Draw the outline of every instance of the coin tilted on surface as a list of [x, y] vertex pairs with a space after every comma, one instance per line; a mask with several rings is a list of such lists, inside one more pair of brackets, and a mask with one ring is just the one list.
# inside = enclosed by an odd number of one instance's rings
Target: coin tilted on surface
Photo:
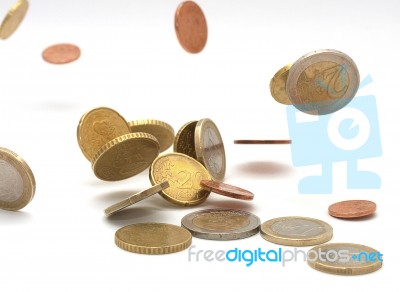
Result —
[[358, 90], [360, 79], [359, 72], [355, 63], [348, 55], [336, 50], [318, 50], [305, 55], [295, 62], [290, 69], [286, 84], [286, 92], [292, 104], [299, 110], [306, 113], [316, 115], [321, 115], [333, 113], [347, 105], [353, 98]]
[[150, 166], [153, 161], [159, 154], [159, 143], [155, 137], [146, 133], [131, 133], [116, 138], [107, 143], [97, 152], [92, 161], [92, 167], [95, 175], [100, 179], [107, 181], [116, 181], [128, 178], [140, 173]]
[[160, 195], [167, 200], [175, 204], [185, 206], [192, 206], [200, 204], [206, 200], [210, 193], [211, 192], [201, 188], [200, 183], [201, 180], [210, 180], [211, 178], [208, 172], [203, 165], [194, 159], [186, 155], [179, 153], [171, 153], [158, 156], [151, 165], [149, 174], [151, 183], [154, 185], [168, 180], [170, 186], [166, 189], [159, 192]]
[[350, 200], [346, 201], [338, 202], [331, 205], [328, 210], [329, 214], [334, 217], [347, 219], [364, 217], [373, 214], [376, 210], [376, 205], [374, 202], [366, 200]]
[[212, 240], [235, 240], [249, 237], [258, 233], [260, 224], [260, 219], [256, 216], [246, 211], [230, 209], [210, 209], [206, 210], [203, 210], [191, 213], [183, 217], [181, 222], [182, 226], [189, 230], [192, 234], [195, 237]]
[[293, 142], [290, 140], [234, 140], [234, 144], [261, 144], [259, 145], [268, 144], [290, 144]]
[[132, 133], [137, 132], [141, 132], [148, 133], [154, 136], [158, 141], [160, 145], [160, 153], [166, 150], [173, 145], [174, 141], [175, 133], [173, 128], [169, 124], [161, 121], [149, 119], [147, 120], [138, 120], [129, 122], [130, 129]]
[[105, 215], [108, 216], [112, 215], [125, 208], [134, 204], [155, 194], [169, 187], [169, 183], [166, 181], [159, 184], [153, 186], [148, 189], [135, 194], [109, 207], [104, 210]]
[[191, 245], [192, 237], [191, 233], [185, 229], [185, 228], [169, 224], [159, 223], [140, 223], [131, 225], [120, 228], [115, 234], [115, 243], [120, 248], [130, 252], [144, 254], [153, 254], [151, 255], [173, 253], [181, 251], [187, 248]]
[[196, 126], [198, 121], [190, 121], [181, 127], [176, 136], [174, 142], [174, 146], [173, 148], [174, 152], [185, 154], [195, 159], [197, 159], [196, 155], [195, 144], [195, 138], [194, 140]]
[[185, 1], [180, 4], [177, 9], [175, 15], [175, 30], [178, 40], [181, 45], [187, 52], [192, 53], [198, 53], [202, 51], [206, 45], [208, 32], [206, 19], [204, 14], [200, 7], [196, 3], [192, 1]]
[[130, 129], [128, 124], [124, 118], [119, 113], [112, 109], [104, 107], [98, 107], [84, 114], [78, 124], [77, 135], [78, 143], [85, 157], [91, 162], [97, 152], [108, 142], [120, 136], [125, 135], [130, 133]]
[[312, 218], [292, 216], [290, 217], [283, 217], [277, 218], [264, 222], [261, 226], [260, 234], [266, 240], [278, 244], [292, 246], [307, 246], [320, 244], [329, 241], [333, 235], [333, 230], [330, 225], [320, 220]]
[[246, 200], [253, 200], [254, 196], [254, 194], [248, 191], [238, 187], [224, 183], [216, 181], [210, 180], [201, 180], [200, 184], [202, 188], [221, 195], [237, 199]]
[[341, 275], [360, 275], [374, 272], [382, 267], [383, 261], [382, 255], [376, 250], [370, 247], [358, 244], [348, 243], [329, 243], [313, 247], [308, 253], [307, 262], [309, 266], [319, 271], [332, 274]]
[[25, 161], [19, 156], [10, 150], [0, 147], [0, 208], [2, 209], [14, 211], [24, 208], [34, 197], [36, 185], [34, 176], [31, 170]]
[[11, 8], [3, 20], [0, 26], [0, 39], [4, 40], [10, 37], [17, 29], [23, 20], [28, 10], [29, 6], [29, 2], [25, 0], [18, 0]]
[[289, 105], [292, 104], [286, 92], [286, 84], [289, 73], [290, 67], [291, 69], [291, 64], [289, 64], [280, 69], [274, 76], [271, 80], [270, 83], [270, 91], [273, 98], [278, 102], [285, 105]]
[[58, 65], [70, 63], [76, 60], [80, 57], [81, 53], [81, 52], [78, 46], [71, 44], [61, 43], [63, 44], [57, 44], [50, 46], [43, 51], [42, 54], [42, 58], [47, 62], [52, 64], [56, 64]]

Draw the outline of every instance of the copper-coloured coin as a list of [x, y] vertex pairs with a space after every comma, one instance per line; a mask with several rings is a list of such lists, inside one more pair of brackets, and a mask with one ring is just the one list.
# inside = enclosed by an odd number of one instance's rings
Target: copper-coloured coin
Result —
[[334, 217], [350, 219], [351, 218], [355, 218], [364, 217], [373, 214], [376, 210], [376, 205], [374, 202], [365, 200], [347, 200], [349, 201], [344, 201], [336, 203], [331, 205], [328, 210], [330, 215]]
[[72, 62], [76, 60], [80, 57], [80, 49], [76, 45], [70, 44], [57, 44], [49, 47], [44, 50], [42, 54], [43, 59], [47, 62], [53, 64], [64, 64]]
[[290, 144], [293, 142], [290, 140], [234, 140], [234, 144]]
[[254, 194], [246, 190], [231, 185], [216, 181], [208, 180], [201, 180], [200, 183], [201, 187], [206, 190], [225, 196], [237, 199], [246, 200], [253, 200], [254, 196]]
[[202, 51], [206, 44], [208, 35], [206, 19], [204, 14], [200, 7], [196, 3], [192, 1], [186, 1], [181, 3], [178, 7], [176, 11], [175, 18], [175, 29], [178, 40], [181, 45], [187, 52], [192, 53], [198, 53]]

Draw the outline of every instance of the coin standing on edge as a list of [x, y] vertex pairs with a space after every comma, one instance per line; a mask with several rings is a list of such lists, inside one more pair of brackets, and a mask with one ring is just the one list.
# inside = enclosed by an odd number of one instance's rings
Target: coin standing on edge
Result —
[[382, 266], [382, 255], [376, 250], [370, 247], [362, 245], [350, 243], [329, 243], [313, 247], [308, 253], [307, 258], [308, 265], [314, 269], [323, 272], [338, 275], [360, 275], [370, 273], [379, 270]]
[[254, 194], [248, 191], [241, 188], [220, 182], [216, 181], [208, 180], [201, 180], [200, 184], [202, 188], [221, 195], [237, 199], [246, 200], [253, 200], [254, 196]]
[[28, 10], [29, 6], [29, 2], [26, 0], [18, 0], [11, 8], [3, 20], [0, 26], [0, 39], [4, 40], [10, 37], [17, 29], [23, 20]]
[[290, 216], [292, 217], [283, 217], [272, 219], [263, 223], [260, 230], [261, 236], [266, 240], [278, 244], [290, 246], [307, 246], [320, 244], [329, 241], [333, 235], [333, 230], [331, 226], [325, 222], [317, 219], [304, 217]]
[[234, 140], [234, 144], [270, 144], [290, 144], [293, 142], [290, 140]]
[[28, 164], [19, 156], [10, 150], [0, 147], [0, 208], [3, 209], [13, 211], [19, 210], [25, 207], [34, 197], [36, 185], [34, 176]]
[[376, 210], [376, 205], [374, 202], [365, 200], [350, 200], [346, 201], [338, 202], [331, 205], [328, 210], [329, 214], [334, 217], [347, 219], [364, 217], [373, 214]]
[[45, 49], [42, 53], [42, 57], [45, 61], [49, 63], [58, 65], [70, 63], [76, 60], [80, 57], [81, 53], [81, 52], [78, 46], [71, 44], [61, 43], [63, 44], [56, 44], [49, 47]]
[[289, 73], [290, 67], [291, 69], [291, 64], [288, 64], [279, 70], [270, 81], [270, 91], [273, 98], [278, 102], [285, 105], [290, 105], [292, 104], [286, 92], [286, 84]]
[[255, 215], [245, 211], [230, 209], [209, 209], [207, 210], [203, 210], [191, 213], [183, 217], [181, 222], [182, 226], [189, 230], [194, 237], [211, 240], [233, 240], [245, 238], [255, 235], [259, 231], [260, 219]]
[[196, 126], [198, 122], [199, 121], [190, 121], [181, 127], [176, 136], [174, 141], [174, 145], [173, 149], [175, 153], [176, 152], [184, 154], [189, 156], [192, 158], [197, 159], [196, 155], [195, 144], [195, 138], [194, 140]]

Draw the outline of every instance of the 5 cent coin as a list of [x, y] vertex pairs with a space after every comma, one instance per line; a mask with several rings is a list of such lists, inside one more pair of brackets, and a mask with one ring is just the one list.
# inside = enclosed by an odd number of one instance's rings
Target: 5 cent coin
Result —
[[373, 214], [376, 210], [376, 205], [374, 202], [366, 200], [347, 200], [349, 201], [344, 201], [336, 203], [331, 205], [328, 210], [330, 215], [334, 217], [347, 219], [364, 217]]

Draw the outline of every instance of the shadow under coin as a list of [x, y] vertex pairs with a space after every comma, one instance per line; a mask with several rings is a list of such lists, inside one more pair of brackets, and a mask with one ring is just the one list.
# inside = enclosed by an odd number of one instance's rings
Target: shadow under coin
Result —
[[[251, 201], [248, 202], [232, 199], [227, 198], [227, 200], [221, 200], [215, 201], [209, 198], [206, 202], [202, 204], [202, 207], [204, 207], [204, 209], [233, 209], [242, 210], [250, 212], [254, 210], [254, 206], [251, 202]], [[214, 195], [212, 192], [210, 196]]]
[[[122, 210], [104, 219], [106, 222], [115, 226], [120, 227], [125, 226], [131, 224], [145, 222], [150, 221], [154, 221], [155, 213], [157, 213], [157, 218], [160, 215], [157, 209], [146, 207], [148, 208], [136, 207], [132, 206]], [[149, 217], [149, 220], [146, 220], [146, 217]], [[161, 221], [158, 218], [157, 221]]]
[[32, 219], [32, 215], [29, 213], [22, 211], [14, 211], [0, 210], [0, 225], [5, 225], [16, 224], [20, 224], [25, 223]]
[[293, 172], [293, 168], [288, 165], [275, 162], [267, 161], [252, 161], [254, 162], [249, 162], [237, 165], [236, 167], [236, 171], [243, 175], [250, 174], [248, 175], [265, 176], [283, 176]]
[[350, 222], [364, 221], [368, 221], [370, 220], [377, 219], [375, 218], [379, 216], [375, 213], [372, 214], [367, 216], [366, 216], [355, 218], [342, 218], [331, 216], [332, 217], [339, 220]]
[[111, 205], [116, 203], [129, 197], [141, 191], [134, 190], [130, 190], [128, 191], [115, 191], [101, 194], [96, 196], [94, 199], [97, 203], [101, 204], [101, 207], [107, 208]]

